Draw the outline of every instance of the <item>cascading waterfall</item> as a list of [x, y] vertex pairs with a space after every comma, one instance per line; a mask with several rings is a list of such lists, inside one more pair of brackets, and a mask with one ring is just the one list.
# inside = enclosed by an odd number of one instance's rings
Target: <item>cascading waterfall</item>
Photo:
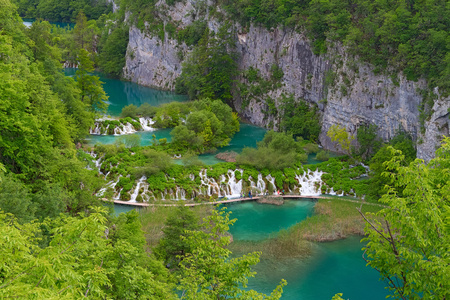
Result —
[[[228, 171], [228, 178], [229, 176], [227, 187], [228, 185], [229, 193], [225, 195], [228, 198], [237, 198], [241, 196], [242, 190], [242, 179], [241, 179], [237, 182], [236, 183], [235, 171], [229, 170]], [[241, 170], [237, 170], [241, 172], [241, 176], [243, 171]]]
[[266, 192], [266, 184], [264, 180], [263, 179], [262, 174], [258, 174], [258, 178], [256, 188], [258, 189], [261, 194], [265, 194]]
[[100, 130], [101, 130], [100, 126], [98, 122], [95, 122], [95, 128], [92, 128], [91, 126], [90, 130], [90, 134], [95, 135], [99, 135], [101, 134]]
[[147, 117], [141, 117], [140, 116], [139, 121], [141, 125], [143, 130], [146, 131], [152, 131], [157, 130], [150, 125], [153, 125], [155, 123], [151, 118]]
[[147, 179], [147, 177], [146, 176], [142, 176], [139, 180], [134, 191], [133, 192], [130, 196], [130, 198], [129, 202], [135, 203], [140, 190], [141, 186]]
[[127, 122], [126, 124], [123, 124], [123, 128], [117, 127], [114, 128], [114, 135], [119, 135], [135, 133], [136, 131], [132, 124], [131, 124]]
[[[241, 197], [243, 190], [243, 179], [236, 180], [236, 171], [243, 173], [241, 169], [233, 170], [228, 170], [226, 174], [220, 175], [218, 180], [207, 176], [207, 169], [202, 169], [199, 174], [201, 184], [195, 189], [195, 193], [207, 196], [217, 195], [218, 197], [237, 198]], [[149, 190], [149, 186], [146, 181], [147, 177], [143, 176], [138, 181], [135, 188], [130, 196], [130, 202], [136, 202], [137, 197], [140, 195], [143, 201], [147, 201], [158, 198], [164, 200], [168, 199], [173, 200], [186, 200], [186, 191], [179, 186], [159, 192], [160, 196], [156, 196], [154, 191]], [[308, 170], [302, 174], [294, 176], [299, 183], [292, 189], [287, 189], [288, 192], [298, 193], [303, 196], [318, 196], [322, 194], [322, 185], [324, 184], [321, 179], [323, 172], [316, 170], [314, 171]], [[258, 174], [258, 177], [254, 179], [250, 176], [248, 180], [254, 196], [261, 194], [266, 194], [271, 184], [275, 194], [277, 189], [275, 183], [275, 178], [269, 174], [264, 178], [262, 174]], [[114, 189], [120, 178], [120, 175], [116, 182], [110, 182], [96, 194], [100, 197], [103, 195], [106, 189], [110, 187]], [[343, 196], [344, 192], [338, 194], [330, 187], [327, 194], [332, 195]], [[101, 168], [101, 159], [96, 159], [96, 166]], [[120, 191], [115, 195], [114, 199], [119, 201], [120, 195]], [[193, 182], [195, 179], [195, 175], [190, 174], [189, 177]], [[96, 158], [95, 154], [91, 154]]]
[[266, 179], [272, 186], [273, 193], [275, 193], [277, 190], [275, 183], [275, 178], [273, 178], [270, 174], [266, 176]]
[[317, 170], [313, 172], [308, 170], [310, 172], [304, 172], [304, 174], [302, 175], [296, 175], [296, 178], [300, 185], [299, 191], [300, 195], [309, 196], [316, 196], [321, 195], [321, 190], [322, 182], [321, 177], [323, 173], [323, 172]]

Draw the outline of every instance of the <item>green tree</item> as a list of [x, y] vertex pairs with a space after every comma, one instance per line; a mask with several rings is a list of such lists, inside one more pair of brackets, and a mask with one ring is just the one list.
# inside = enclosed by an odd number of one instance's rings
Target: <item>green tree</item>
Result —
[[299, 144], [293, 139], [292, 135], [281, 132], [268, 131], [265, 135], [262, 141], [257, 143], [257, 149], [249, 147], [244, 148], [241, 154], [236, 157], [237, 164], [247, 164], [252, 165], [259, 169], [267, 168], [275, 170], [280, 169], [289, 168], [294, 164], [301, 161], [306, 161], [307, 156], [301, 148]]
[[[387, 281], [394, 298], [401, 299], [447, 299], [450, 295], [450, 233], [448, 224], [450, 192], [450, 179], [448, 169], [450, 165], [450, 138], [445, 138], [441, 147], [436, 153], [436, 157], [427, 164], [418, 159], [405, 166], [404, 161], [405, 157], [400, 151], [388, 146], [387, 150], [391, 152], [392, 159], [385, 164], [393, 183], [387, 187], [387, 193], [379, 200], [388, 206], [379, 212], [376, 217], [372, 215], [364, 216], [367, 222], [366, 229], [367, 238], [363, 239], [368, 242], [365, 248], [365, 256], [369, 265], [380, 272], [381, 278]], [[396, 191], [400, 186], [402, 190], [401, 195]]]
[[172, 268], [177, 268], [179, 263], [184, 257], [186, 255], [192, 251], [191, 245], [186, 240], [186, 230], [191, 231], [197, 230], [199, 226], [198, 219], [189, 207], [183, 205], [178, 207], [173, 214], [169, 216], [165, 223], [163, 230], [164, 234], [158, 245], [154, 250], [158, 258], [161, 259]]
[[300, 99], [295, 101], [293, 96], [287, 97], [284, 94], [281, 99], [282, 104], [281, 107], [281, 119], [280, 126], [283, 131], [292, 134], [294, 138], [301, 137], [308, 140], [314, 141], [318, 138], [321, 129], [320, 118], [317, 107], [313, 105], [311, 106], [305, 101]]
[[132, 104], [125, 106], [122, 109], [121, 114], [121, 118], [125, 118], [129, 117], [134, 118], [137, 116], [138, 112], [138, 108], [136, 105]]
[[[103, 30], [106, 41], [101, 40], [101, 46], [99, 58], [99, 66], [103, 71], [116, 77], [120, 77], [122, 75], [122, 71], [125, 64], [126, 56], [126, 52], [128, 44], [129, 36], [129, 32], [128, 28], [122, 25], [115, 28], [111, 29], [107, 27]], [[112, 30], [110, 34], [106, 34], [108, 30]]]
[[36, 207], [32, 202], [31, 195], [27, 187], [20, 181], [14, 178], [13, 174], [9, 173], [8, 175], [0, 175], [0, 209], [4, 212], [13, 214], [17, 218], [18, 222], [23, 223], [33, 220], [36, 211]]
[[194, 231], [186, 231], [185, 241], [192, 250], [180, 263], [181, 273], [179, 276], [180, 283], [177, 288], [182, 291], [182, 299], [226, 299], [229, 297], [239, 297], [239, 299], [279, 299], [282, 294], [282, 288], [286, 283], [283, 279], [280, 284], [269, 297], [253, 290], [248, 291], [244, 289], [247, 285], [248, 279], [256, 274], [251, 271], [251, 267], [259, 262], [259, 253], [255, 252], [240, 257], [230, 258], [231, 251], [226, 248], [230, 241], [230, 236], [226, 234], [230, 227], [235, 221], [229, 219], [230, 213], [227, 213], [223, 210], [218, 211], [214, 210], [208, 218], [203, 219], [202, 230]]
[[81, 91], [81, 101], [89, 105], [91, 111], [97, 113], [105, 113], [108, 107], [107, 101], [108, 97], [104, 91], [102, 87], [102, 83], [98, 76], [88, 74], [94, 71], [93, 63], [89, 57], [88, 52], [84, 49], [80, 49], [78, 56], [79, 65], [75, 76], [78, 86]]
[[352, 152], [356, 155], [361, 156], [364, 160], [369, 159], [379, 150], [382, 145], [382, 141], [377, 135], [378, 128], [374, 123], [369, 125], [364, 125], [357, 128], [357, 134], [358, 148], [352, 149]]
[[176, 91], [187, 93], [191, 99], [207, 98], [216, 99], [220, 99], [224, 101], [228, 101], [232, 99], [231, 89], [233, 84], [233, 79], [237, 74], [237, 69], [235, 45], [229, 25], [224, 25], [220, 29], [215, 37], [206, 27], [204, 34], [191, 54], [185, 61], [183, 65], [182, 73], [177, 80], [176, 87]]
[[[42, 223], [31, 223], [20, 225], [13, 216], [0, 211], [0, 234], [2, 238], [0, 242], [0, 265], [2, 266], [0, 284], [0, 292], [3, 297], [11, 297], [45, 299], [72, 299], [81, 297], [127, 299], [175, 299], [171, 286], [165, 281], [169, 276], [164, 267], [146, 254], [144, 248], [145, 241], [136, 211], [120, 217], [115, 224], [107, 222], [105, 207], [91, 210], [89, 215], [77, 218], [61, 216], [55, 219], [49, 219]], [[44, 235], [48, 238], [47, 245], [40, 245], [40, 236]], [[43, 232], [40, 228], [46, 228], [48, 233]]]
[[354, 138], [353, 136], [349, 134], [345, 128], [340, 126], [341, 125], [332, 125], [329, 129], [327, 133], [327, 136], [331, 138], [331, 141], [339, 143], [337, 144], [343, 149], [341, 150], [347, 154], [351, 154], [350, 149], [351, 143]]

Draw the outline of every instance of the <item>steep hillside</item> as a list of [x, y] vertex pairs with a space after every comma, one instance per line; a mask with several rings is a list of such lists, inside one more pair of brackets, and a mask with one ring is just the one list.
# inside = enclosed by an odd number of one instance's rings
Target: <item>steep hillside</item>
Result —
[[[184, 1], [170, 1], [170, 6], [163, 1], [150, 5], [152, 18], [141, 12], [134, 11], [125, 1], [123, 5], [133, 13], [127, 13], [127, 19], [131, 24], [124, 76], [132, 81], [157, 88], [175, 90], [177, 79], [188, 66], [192, 50], [198, 49], [203, 28], [219, 35], [220, 28], [226, 25], [228, 34], [233, 40], [234, 45], [226, 48], [237, 56], [236, 82], [233, 86], [233, 106], [244, 118], [255, 124], [277, 129], [282, 116], [281, 112], [286, 98], [303, 99], [319, 107], [322, 118], [322, 130], [319, 139], [324, 147], [336, 150], [335, 146], [325, 134], [333, 124], [342, 124], [351, 134], [356, 134], [357, 128], [362, 125], [374, 124], [378, 126], [379, 134], [384, 140], [389, 140], [400, 130], [408, 131], [417, 143], [419, 157], [428, 160], [432, 157], [442, 135], [448, 135], [448, 98], [440, 94], [444, 89], [434, 88], [433, 83], [444, 85], [445, 75], [439, 76], [424, 72], [421, 78], [416, 73], [422, 71], [400, 64], [386, 65], [392, 62], [387, 57], [384, 65], [368, 58], [369, 50], [356, 51], [348, 41], [349, 33], [346, 40], [328, 38], [326, 44], [328, 48], [325, 54], [323, 44], [318, 43], [320, 37], [311, 33], [310, 22], [302, 26], [277, 26], [252, 22], [228, 22], [227, 16], [235, 17], [236, 13], [230, 13], [230, 5], [201, 1], [188, 0]], [[390, 42], [373, 44], [380, 49], [375, 55], [378, 61], [383, 59], [383, 52], [391, 46]], [[435, 66], [437, 62], [430, 62], [429, 70], [443, 68]], [[392, 56], [399, 56], [398, 51], [392, 51]], [[310, 13], [310, 19], [315, 16]]]

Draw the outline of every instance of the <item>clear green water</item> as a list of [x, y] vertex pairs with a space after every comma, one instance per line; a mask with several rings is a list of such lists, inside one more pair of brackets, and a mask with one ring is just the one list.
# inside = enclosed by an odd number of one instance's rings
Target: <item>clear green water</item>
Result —
[[[104, 83], [103, 87], [109, 98], [108, 100], [109, 106], [107, 114], [111, 116], [119, 116], [123, 107], [132, 104], [139, 106], [144, 103], [148, 103], [153, 106], [159, 106], [159, 105], [176, 101], [180, 102], [188, 100], [187, 96], [181, 95], [171, 92], [158, 90], [143, 86], [138, 85], [135, 83], [106, 77], [103, 73], [95, 72], [94, 75], [99, 76], [101, 81]], [[65, 71], [66, 76], [71, 76], [75, 75], [76, 69], [74, 68], [67, 68]]]
[[[326, 243], [314, 243], [312, 255], [303, 259], [263, 260], [255, 267], [256, 277], [250, 279], [248, 288], [269, 294], [283, 278], [289, 283], [284, 289], [283, 299], [290, 300], [302, 300], [331, 299], [333, 295], [339, 292], [344, 293], [344, 299], [357, 299], [374, 300], [383, 299], [387, 296], [384, 283], [379, 281], [378, 272], [366, 266], [362, 256], [360, 237], [351, 237], [347, 239]], [[286, 228], [304, 219], [313, 212], [314, 201], [288, 201], [282, 206], [276, 206], [253, 203], [240, 203], [226, 206], [232, 213], [232, 218], [239, 218], [230, 231], [236, 240], [259, 240], [274, 234], [281, 229]]]
[[[247, 124], [241, 124], [240, 131], [236, 133], [232, 140], [230, 141], [229, 146], [224, 147], [211, 154], [204, 154], [199, 156], [199, 159], [203, 161], [205, 164], [210, 165], [215, 164], [222, 161], [216, 158], [215, 155], [220, 152], [233, 151], [240, 153], [244, 147], [256, 147], [257, 142], [263, 139], [264, 135], [267, 130], [263, 128]], [[166, 138], [170, 143], [171, 139], [170, 133], [171, 129], [163, 129], [150, 132], [138, 132], [134, 134], [141, 135], [141, 146], [152, 145], [152, 135], [154, 134], [157, 139]], [[120, 137], [111, 135], [92, 135], [87, 140], [90, 145], [100, 144], [112, 144]], [[176, 160], [177, 163], [182, 163], [182, 160]]]
[[116, 216], [120, 214], [120, 213], [124, 213], [128, 212], [132, 210], [138, 210], [138, 212], [141, 208], [136, 206], [126, 205], [117, 204], [105, 203], [105, 207], [106, 206], [114, 209], [113, 214]]
[[[75, 24], [75, 23], [57, 22], [49, 22], [50, 24], [59, 26], [59, 27], [63, 28], [67, 27], [72, 28], [74, 28]], [[26, 27], [30, 27], [35, 20], [36, 19], [24, 18], [22, 19], [23, 23]]]
[[264, 239], [281, 230], [286, 229], [295, 224], [305, 219], [312, 214], [315, 201], [311, 200], [295, 201], [297, 200], [288, 200], [281, 206], [265, 204], [260, 204], [256, 202], [245, 202], [226, 205], [228, 210], [232, 212], [231, 218], [237, 218], [236, 223], [231, 227], [230, 232], [233, 236], [233, 240], [250, 240], [254, 241]]

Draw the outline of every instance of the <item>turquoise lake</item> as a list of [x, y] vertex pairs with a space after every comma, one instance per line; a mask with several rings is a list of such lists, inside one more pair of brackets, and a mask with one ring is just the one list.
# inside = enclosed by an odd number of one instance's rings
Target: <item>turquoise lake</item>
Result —
[[[153, 106], [159, 106], [159, 105], [176, 101], [180, 102], [188, 100], [187, 96], [178, 94], [171, 92], [158, 90], [143, 86], [141, 86], [135, 83], [107, 77], [103, 74], [99, 72], [94, 72], [93, 74], [100, 77], [100, 80], [104, 83], [103, 87], [109, 98], [108, 101], [109, 105], [107, 115], [114, 117], [118, 117], [120, 114], [123, 107], [132, 104], [139, 106], [144, 103], [148, 103]], [[75, 68], [66, 68], [64, 73], [68, 76], [74, 76], [77, 69]]]
[[[285, 279], [289, 284], [283, 288], [284, 292], [281, 300], [330, 300], [335, 293], [343, 293], [343, 298], [353, 300], [375, 300], [384, 299], [388, 294], [384, 288], [385, 284], [379, 280], [378, 272], [366, 266], [362, 256], [362, 249], [363, 245], [360, 241], [361, 237], [351, 236], [344, 240], [322, 243], [312, 243], [312, 254], [308, 257], [279, 260], [262, 260], [253, 268], [257, 273], [255, 277], [249, 279], [248, 288], [268, 294], [274, 289], [281, 279]], [[232, 219], [237, 218], [236, 223], [229, 229], [235, 240], [245, 240], [258, 241], [274, 235], [282, 229], [286, 229], [313, 214], [314, 200], [287, 200], [284, 205], [280, 206], [261, 204], [254, 202], [245, 202], [226, 205]], [[132, 206], [114, 204], [115, 215], [135, 209]]]
[[[175, 101], [181, 102], [188, 100], [187, 96], [178, 94], [171, 92], [158, 90], [138, 85], [134, 83], [108, 77], [99, 72], [93, 73], [101, 78], [99, 79], [104, 83], [103, 87], [109, 98], [108, 101], [109, 105], [107, 115], [114, 117], [118, 117], [123, 107], [132, 104], [139, 106], [144, 103], [148, 103], [153, 106], [157, 106]], [[240, 153], [244, 147], [256, 147], [256, 143], [262, 140], [267, 130], [267, 129], [252, 125], [241, 123], [240, 131], [235, 134], [228, 146], [219, 149], [213, 153], [203, 154], [199, 156], [200, 160], [207, 165], [212, 165], [223, 161], [216, 158], [215, 155], [222, 152], [233, 151]], [[134, 134], [141, 136], [141, 146], [151, 145], [153, 135], [158, 139], [166, 138], [170, 143], [171, 139], [170, 133], [171, 129], [160, 129], [155, 131], [139, 132]], [[98, 144], [113, 144], [120, 137], [111, 135], [107, 136], [92, 135], [87, 139], [89, 144], [93, 145]], [[307, 164], [315, 164], [321, 162], [315, 159], [316, 154], [309, 154]], [[64, 73], [68, 76], [74, 76], [77, 68], [66, 68]], [[177, 160], [176, 163], [182, 164], [182, 160]]]
[[[360, 299], [371, 300], [384, 299], [387, 295], [384, 283], [378, 280], [379, 276], [378, 272], [366, 266], [362, 256], [360, 237], [350, 237], [344, 240], [324, 243], [313, 243], [312, 255], [301, 259], [289, 259], [272, 261], [262, 260], [254, 269], [257, 273], [256, 277], [249, 280], [248, 288], [269, 294], [283, 278], [289, 283], [284, 289], [282, 300], [308, 300], [325, 299], [330, 300], [335, 293], [343, 293], [343, 298], [354, 300]], [[231, 227], [230, 232], [235, 240], [260, 240], [268, 237], [282, 229], [286, 229], [298, 222], [312, 215], [315, 202], [306, 200], [287, 200], [283, 206], [277, 206], [250, 202], [227, 205], [228, 210], [232, 212], [231, 218], [237, 218], [236, 223]]]

